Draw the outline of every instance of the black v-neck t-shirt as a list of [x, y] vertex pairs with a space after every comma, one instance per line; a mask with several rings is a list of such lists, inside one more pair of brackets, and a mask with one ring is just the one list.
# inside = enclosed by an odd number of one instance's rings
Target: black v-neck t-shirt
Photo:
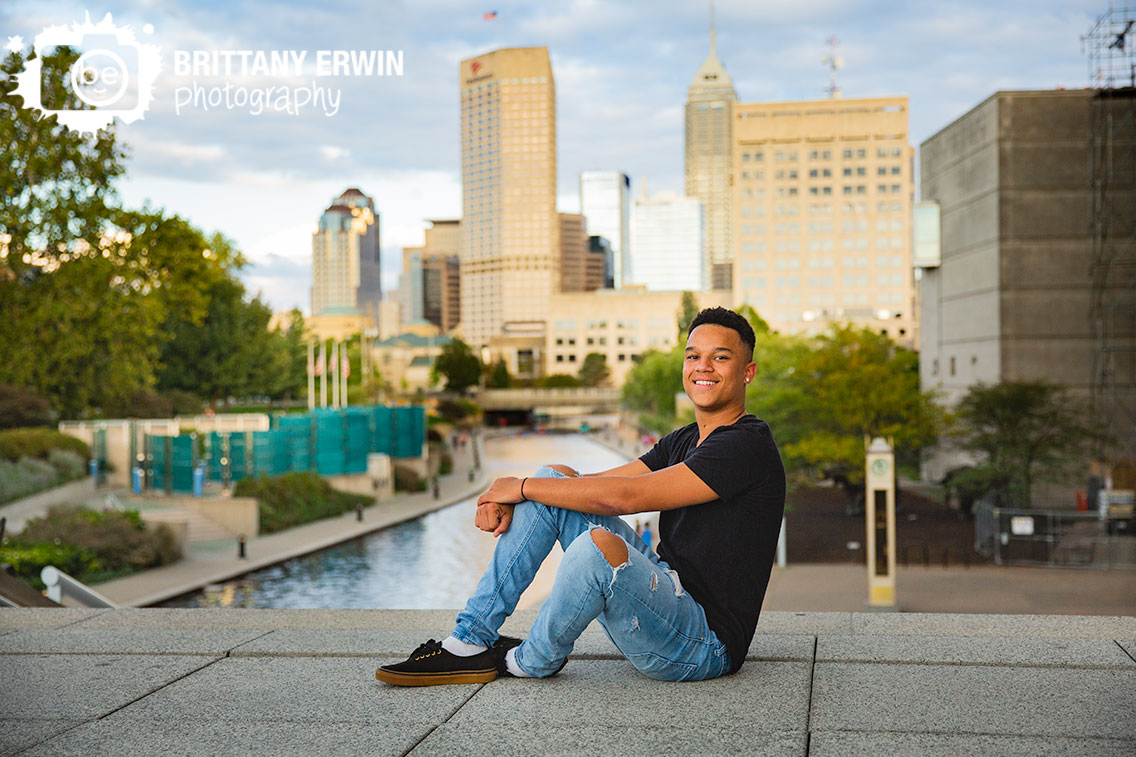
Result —
[[653, 472], [683, 462], [719, 496], [707, 503], [663, 511], [660, 516], [658, 553], [680, 576], [683, 588], [704, 608], [709, 626], [726, 646], [731, 660], [731, 673], [740, 669], [755, 631], [774, 558], [784, 507], [786, 490], [783, 464], [768, 424], [747, 413], [735, 423], [717, 428], [699, 445], [697, 423], [672, 431], [640, 458]]

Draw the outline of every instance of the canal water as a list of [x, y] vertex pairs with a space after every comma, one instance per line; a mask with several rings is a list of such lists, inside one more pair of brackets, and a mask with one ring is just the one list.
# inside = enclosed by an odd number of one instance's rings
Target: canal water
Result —
[[[473, 497], [415, 520], [261, 570], [161, 604], [165, 607], [229, 607], [289, 609], [450, 609], [462, 607], [477, 582], [492, 553], [496, 539], [473, 526], [477, 497]], [[588, 473], [623, 465], [625, 458], [579, 434], [523, 434], [486, 440], [483, 462], [492, 476], [526, 476], [545, 463], [563, 463]], [[546, 593], [555, 565], [550, 563], [534, 583], [532, 592]]]

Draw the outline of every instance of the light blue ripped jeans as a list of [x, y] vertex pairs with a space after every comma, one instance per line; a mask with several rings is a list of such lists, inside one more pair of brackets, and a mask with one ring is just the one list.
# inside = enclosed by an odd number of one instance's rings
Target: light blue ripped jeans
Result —
[[[553, 674], [572, 650], [575, 641], [593, 619], [598, 618], [610, 639], [638, 670], [651, 678], [670, 681], [705, 680], [725, 674], [731, 667], [725, 646], [708, 626], [703, 608], [683, 590], [676, 574], [653, 553], [624, 521], [617, 517], [583, 514], [527, 500], [515, 507], [510, 528], [500, 536], [492, 558], [475, 591], [458, 617], [453, 635], [464, 642], [491, 646], [498, 637], [498, 628], [510, 614], [558, 539], [565, 552], [550, 595], [542, 606], [526, 641], [517, 648], [516, 659], [522, 669], [537, 678]], [[628, 544], [628, 561], [614, 570], [590, 536], [591, 529], [599, 527], [618, 535]], [[561, 472], [544, 466], [532, 477], [565, 477]]]

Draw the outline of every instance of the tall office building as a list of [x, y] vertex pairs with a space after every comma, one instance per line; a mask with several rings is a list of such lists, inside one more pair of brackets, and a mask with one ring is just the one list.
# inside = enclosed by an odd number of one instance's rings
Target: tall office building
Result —
[[730, 289], [732, 285], [732, 264], [734, 252], [732, 198], [730, 182], [732, 167], [732, 136], [733, 112], [737, 99], [730, 77], [716, 54], [715, 32], [712, 24], [710, 34], [710, 51], [688, 89], [685, 111], [685, 194], [702, 202], [706, 218], [706, 259], [703, 266], [709, 273], [711, 287], [715, 289]]
[[422, 319], [429, 320], [445, 332], [453, 329], [460, 319], [459, 258], [462, 222], [458, 219], [432, 219], [424, 234], [424, 245], [403, 248], [403, 270], [400, 276], [398, 297], [403, 321], [407, 323]]
[[590, 281], [592, 276], [596, 276], [597, 285], [592, 288], [603, 289], [614, 289], [614, 266], [613, 261], [614, 257], [610, 243], [605, 237], [594, 235], [588, 237], [590, 256], [588, 266]]
[[734, 282], [734, 301], [752, 305], [777, 331], [815, 333], [825, 330], [830, 322], [851, 322], [874, 329], [910, 346], [915, 346], [914, 280], [910, 248], [913, 149], [908, 145], [908, 108], [906, 97], [763, 104], [735, 105], [733, 166], [737, 237]]
[[423, 317], [444, 332], [450, 331], [458, 325], [460, 318], [460, 264], [457, 256], [429, 255], [422, 261], [423, 297]]
[[334, 310], [340, 312], [355, 310], [377, 323], [379, 303], [381, 299], [379, 215], [375, 213], [373, 200], [354, 187], [341, 194], [322, 215], [312, 241], [312, 270], [311, 307], [313, 317]]
[[707, 238], [704, 208], [698, 199], [669, 193], [660, 193], [650, 199], [635, 201], [631, 223], [632, 265], [635, 271], [635, 283], [651, 290], [705, 290], [709, 288], [709, 272], [705, 267]]
[[613, 270], [613, 288], [619, 288], [633, 280], [630, 268], [630, 219], [631, 211], [630, 180], [626, 174], [616, 171], [585, 171], [580, 173], [580, 201], [581, 213], [585, 216], [588, 236], [601, 236], [607, 239], [611, 247]]
[[555, 89], [547, 47], [501, 49], [463, 60], [460, 65], [461, 139], [463, 206], [461, 249], [461, 321], [464, 338], [475, 345], [484, 345], [507, 330], [510, 324], [544, 322], [550, 296], [560, 290], [560, 221], [556, 208], [556, 142]]
[[400, 307], [400, 316], [403, 321], [408, 323], [420, 320], [424, 317], [424, 300], [423, 269], [424, 247], [403, 248], [403, 263], [397, 291], [393, 295]]
[[559, 213], [561, 248], [561, 282], [560, 291], [567, 292], [584, 291], [588, 289], [588, 259], [590, 247], [583, 216], [579, 214]]

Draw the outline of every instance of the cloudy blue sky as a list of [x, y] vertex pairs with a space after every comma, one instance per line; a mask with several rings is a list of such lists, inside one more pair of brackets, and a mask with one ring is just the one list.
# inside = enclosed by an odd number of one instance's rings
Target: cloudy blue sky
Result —
[[[115, 24], [155, 28], [145, 39], [161, 45], [165, 68], [156, 81], [156, 98], [144, 119], [118, 129], [132, 156], [120, 193], [127, 205], [150, 204], [183, 215], [207, 231], [220, 231], [233, 239], [252, 261], [242, 278], [277, 308], [308, 307], [310, 236], [324, 207], [348, 185], [374, 196], [381, 217], [384, 287], [396, 284], [402, 246], [420, 244], [426, 218], [458, 217], [461, 209], [458, 132], [458, 61], [498, 47], [545, 45], [550, 50], [557, 91], [560, 210], [578, 210], [577, 175], [583, 169], [619, 169], [632, 176], [634, 189], [682, 191], [683, 105], [686, 89], [708, 50], [709, 3], [686, 0], [563, 0], [557, 3], [439, 0], [283, 0], [240, 2], [229, 0], [110, 0], [101, 4], [35, 0], [5, 0], [0, 6], [0, 41], [19, 34], [28, 46], [44, 27], [112, 14]], [[1079, 41], [1109, 0], [978, 1], [893, 3], [880, 0], [798, 0], [794, 3], [717, 0], [718, 49], [742, 102], [820, 99], [827, 84], [826, 39], [835, 34], [845, 66], [837, 79], [845, 97], [909, 96], [911, 144], [918, 144], [999, 89], [1081, 88], [1088, 84], [1088, 64]], [[245, 109], [175, 109], [175, 92], [195, 79], [172, 71], [174, 50], [309, 50], [374, 50], [403, 50], [403, 76], [320, 79], [320, 85], [343, 90], [338, 113], [251, 114]], [[297, 78], [197, 77], [199, 85], [270, 86], [311, 84], [309, 72]], [[497, 20], [483, 21], [485, 11], [497, 11]]]

